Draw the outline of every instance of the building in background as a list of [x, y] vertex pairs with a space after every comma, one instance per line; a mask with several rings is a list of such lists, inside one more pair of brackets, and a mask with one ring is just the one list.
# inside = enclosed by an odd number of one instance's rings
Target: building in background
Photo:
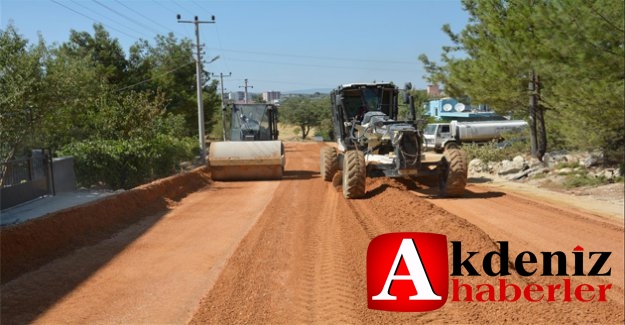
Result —
[[427, 86], [427, 96], [430, 98], [437, 98], [441, 97], [441, 92], [437, 84], [431, 84]]
[[229, 100], [236, 103], [244, 102], [245, 98], [245, 93], [242, 91], [233, 91], [228, 93], [228, 100]]
[[267, 92], [263, 92], [262, 94], [262, 98], [264, 102], [269, 103], [274, 103], [279, 102], [281, 95], [282, 94], [278, 91], [269, 91]]

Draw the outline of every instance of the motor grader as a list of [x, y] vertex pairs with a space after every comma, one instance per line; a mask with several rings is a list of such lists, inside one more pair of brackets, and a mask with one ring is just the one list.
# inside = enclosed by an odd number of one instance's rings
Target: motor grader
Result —
[[366, 192], [366, 177], [390, 177], [416, 180], [420, 177], [437, 176], [440, 195], [455, 197], [463, 195], [467, 181], [467, 155], [458, 147], [451, 145], [442, 154], [426, 153], [423, 149], [423, 137], [421, 131], [421, 122], [415, 119], [414, 105], [410, 99], [410, 117], [405, 121], [398, 121], [398, 89], [393, 83], [355, 83], [342, 85], [331, 92], [333, 130], [337, 143], [337, 147], [322, 147], [320, 154], [320, 165], [321, 177], [326, 181], [333, 181], [335, 175], [339, 174], [344, 196], [349, 199], [363, 198]]
[[208, 158], [212, 179], [220, 181], [282, 179], [285, 163], [285, 152], [283, 143], [278, 140], [277, 120], [277, 106], [270, 104], [231, 104], [226, 109], [230, 108], [230, 114], [222, 114], [227, 117], [223, 119], [224, 140], [230, 140], [210, 143]]

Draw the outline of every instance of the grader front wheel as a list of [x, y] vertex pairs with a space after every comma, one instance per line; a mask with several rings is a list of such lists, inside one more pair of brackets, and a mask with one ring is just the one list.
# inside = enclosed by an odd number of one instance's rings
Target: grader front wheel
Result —
[[320, 172], [321, 176], [324, 181], [332, 181], [333, 177], [339, 168], [338, 160], [338, 156], [335, 148], [331, 147], [325, 147], [321, 149], [320, 156]]
[[439, 188], [441, 196], [454, 197], [458, 197], [464, 194], [468, 176], [468, 164], [466, 154], [464, 151], [456, 147], [451, 147], [445, 149], [443, 158], [439, 165]]
[[363, 153], [357, 150], [351, 150], [344, 153], [342, 176], [343, 176], [342, 183], [344, 197], [350, 199], [362, 198], [365, 194], [366, 167]]

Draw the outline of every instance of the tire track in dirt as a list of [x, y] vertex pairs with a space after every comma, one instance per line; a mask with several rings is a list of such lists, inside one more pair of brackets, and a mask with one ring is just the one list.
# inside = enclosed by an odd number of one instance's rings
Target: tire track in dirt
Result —
[[[497, 277], [485, 276], [480, 262], [486, 252], [500, 250], [495, 240], [511, 240], [511, 246], [515, 246], [514, 239], [503, 238], [476, 225], [461, 217], [475, 202], [449, 199], [444, 200], [457, 203], [456, 215], [442, 209], [430, 202], [414, 197], [414, 192], [407, 191], [406, 185], [398, 181], [387, 179], [368, 180], [368, 188], [375, 190], [377, 186], [385, 189], [367, 201], [352, 201], [357, 210], [360, 204], [366, 206], [359, 211], [375, 211], [380, 222], [390, 231], [416, 231], [442, 233], [447, 235], [449, 241], [460, 241], [464, 252], [471, 251], [480, 251], [473, 259], [477, 271], [484, 275], [477, 277], [458, 277], [461, 282], [474, 285], [487, 283], [497, 287]], [[563, 302], [555, 303], [531, 303], [526, 301], [513, 303], [447, 303], [441, 310], [404, 318], [403, 314], [377, 321], [388, 322], [419, 320], [423, 321], [475, 323], [499, 323], [504, 322], [527, 323], [559, 323], [564, 321], [587, 323], [621, 323], [623, 319], [623, 306], [622, 297], [616, 298], [621, 292], [617, 288], [608, 302], [600, 303]], [[501, 277], [522, 287], [532, 283], [537, 283], [542, 285], [562, 283], [562, 277], [519, 276], [515, 271], [512, 263], [511, 276]], [[583, 283], [606, 283], [602, 277], [595, 277], [589, 281], [585, 276], [584, 279], [572, 279], [573, 286]], [[529, 250], [540, 256], [539, 251], [519, 245], [510, 249], [510, 260], [523, 250]], [[474, 195], [473, 200], [479, 202], [492, 202], [497, 197], [484, 192], [483, 195]], [[506, 209], [494, 209], [490, 207], [481, 211], [483, 215], [493, 214], [496, 210], [505, 217]], [[622, 260], [617, 249], [616, 256], [612, 263], [618, 272]], [[540, 241], [544, 238], [532, 238], [532, 234], [522, 233], [526, 242]], [[498, 270], [499, 259], [493, 259], [493, 269]], [[613, 277], [609, 282], [618, 287], [618, 280]], [[614, 225], [602, 225], [599, 229], [611, 229]], [[543, 270], [540, 259], [535, 267], [539, 270]], [[560, 300], [563, 296], [562, 289], [556, 295]], [[386, 202], [393, 202], [394, 208], [390, 209]], [[596, 225], [595, 221], [590, 221], [588, 225]], [[535, 201], [531, 206], [540, 206]], [[580, 240], [573, 236], [572, 241]], [[618, 239], [613, 245], [618, 246]], [[561, 214], [562, 210], [554, 209]], [[559, 229], [555, 226], [551, 229]]]
[[[459, 215], [483, 229], [496, 239], [510, 241], [510, 254], [512, 258], [523, 251], [530, 251], [539, 256], [542, 251], [562, 251], [571, 255], [571, 251], [578, 245], [583, 246], [585, 256], [584, 273], [589, 273], [596, 259], [588, 260], [588, 252], [597, 251], [609, 251], [611, 255], [602, 272], [610, 268], [611, 276], [579, 277], [572, 277], [572, 281], [577, 284], [586, 283], [607, 285], [612, 283], [612, 287], [607, 293], [608, 299], [623, 304], [623, 290], [624, 272], [623, 268], [624, 242], [622, 221], [598, 216], [520, 197], [510, 193], [488, 200], [481, 200], [475, 197], [487, 193], [488, 189], [478, 186], [470, 186], [471, 194], [463, 200], [445, 199], [430, 199], [429, 201], [451, 212]], [[575, 270], [574, 259], [569, 257], [566, 262], [566, 270]]]
[[[330, 191], [326, 191], [323, 202], [323, 206], [318, 216], [318, 221], [312, 227], [313, 240], [307, 240], [305, 244], [307, 255], [310, 255], [305, 266], [296, 270], [295, 274], [304, 274], [302, 281], [308, 285], [296, 288], [300, 293], [309, 293], [302, 297], [305, 299], [298, 304], [298, 314], [307, 315], [305, 319], [297, 320], [306, 323], [353, 323], [358, 320], [354, 315], [353, 301], [358, 292], [355, 287], [344, 281], [344, 276], [351, 273], [354, 261], [352, 256], [347, 254], [346, 243], [343, 235], [344, 227], [340, 221], [344, 216], [335, 214], [339, 197]], [[313, 272], [306, 272], [307, 268]]]
[[[288, 144], [287, 151], [291, 150], [286, 170], [307, 170], [311, 178], [288, 179], [282, 181], [276, 195], [255, 227], [243, 241], [213, 288], [202, 301], [191, 323], [223, 323], [234, 324], [253, 323], [276, 324], [309, 323], [435, 323], [492, 324], [508, 323], [523, 324], [546, 323], [623, 323], [622, 300], [604, 303], [554, 302], [533, 303], [522, 301], [511, 303], [497, 302], [491, 303], [451, 302], [451, 280], [449, 302], [439, 310], [426, 313], [391, 313], [367, 309], [366, 282], [366, 249], [371, 238], [386, 232], [431, 232], [446, 234], [449, 241], [461, 241], [463, 252], [473, 251], [480, 252], [472, 258], [475, 269], [483, 275], [458, 277], [461, 282], [475, 287], [480, 284], [489, 284], [498, 289], [498, 277], [485, 276], [480, 262], [487, 252], [499, 250], [496, 240], [507, 240], [491, 233], [488, 227], [484, 228], [466, 220], [462, 208], [453, 214], [420, 197], [415, 196], [411, 186], [389, 179], [367, 179], [368, 192], [365, 199], [347, 201], [330, 183], [324, 182], [318, 177], [318, 155], [321, 144]], [[512, 275], [504, 277], [508, 282], [523, 286], [532, 283], [553, 283], [532, 277], [523, 277], [512, 270]], [[521, 232], [524, 243], [540, 240], [531, 234]], [[486, 194], [474, 199], [489, 202], [498, 196]], [[448, 243], [448, 260], [452, 260], [452, 246]], [[495, 257], [492, 265], [495, 270], [499, 261]], [[467, 210], [473, 204], [467, 201]], [[545, 227], [555, 227], [546, 222]]]
[[[360, 286], [355, 287], [343, 278], [353, 273], [355, 257], [350, 254], [349, 241], [354, 239], [364, 244], [368, 243], [368, 238], [363, 230], [353, 233], [354, 237], [346, 238], [344, 220], [354, 220], [335, 211], [341, 211], [338, 193], [328, 184], [320, 180], [318, 172], [318, 151], [324, 145], [312, 143], [295, 145], [287, 144], [287, 158], [286, 178], [282, 181], [266, 211], [235, 253], [213, 289], [202, 301], [198, 311], [190, 323], [225, 323], [232, 324], [255, 323], [353, 323], [359, 320], [354, 315], [354, 296], [359, 290]], [[264, 260], [268, 263], [258, 263]]]

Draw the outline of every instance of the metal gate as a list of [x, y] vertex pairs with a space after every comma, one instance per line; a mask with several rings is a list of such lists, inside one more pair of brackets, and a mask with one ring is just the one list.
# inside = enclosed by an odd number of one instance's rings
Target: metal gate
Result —
[[0, 209], [6, 209], [14, 206], [37, 198], [46, 195], [54, 194], [54, 184], [52, 168], [52, 157], [49, 150], [45, 149], [32, 150], [30, 158], [12, 160], [0, 165], [1, 178], [0, 179]]

